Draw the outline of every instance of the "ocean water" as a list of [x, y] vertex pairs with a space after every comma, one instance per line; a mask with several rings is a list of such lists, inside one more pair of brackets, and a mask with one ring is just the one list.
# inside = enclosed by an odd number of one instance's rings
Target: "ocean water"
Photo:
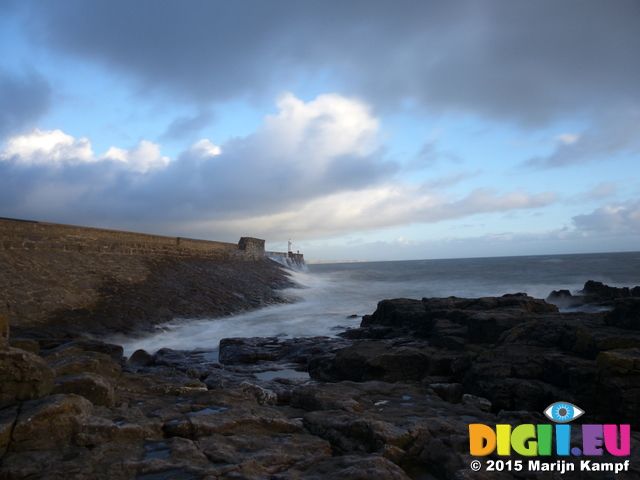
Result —
[[393, 298], [412, 298], [457, 296], [470, 298], [524, 292], [536, 298], [546, 298], [552, 290], [566, 289], [576, 293], [588, 279], [619, 287], [640, 285], [640, 252], [620, 253], [429, 260], [320, 264], [310, 264], [306, 272], [291, 271], [290, 276], [300, 286], [281, 293], [293, 303], [272, 306], [259, 310], [223, 318], [194, 320], [180, 319], [143, 338], [113, 337], [109, 341], [123, 345], [127, 356], [140, 347], [152, 353], [163, 347], [186, 350], [198, 349], [217, 350], [220, 338], [231, 337], [296, 336], [335, 335], [347, 327], [359, 326], [361, 315], [374, 313], [378, 301]]

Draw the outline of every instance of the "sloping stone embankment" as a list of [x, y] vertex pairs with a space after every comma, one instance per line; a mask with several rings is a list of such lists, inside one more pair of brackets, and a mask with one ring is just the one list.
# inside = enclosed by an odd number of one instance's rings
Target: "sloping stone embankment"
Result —
[[141, 330], [179, 318], [217, 317], [284, 301], [277, 291], [293, 285], [280, 265], [267, 259], [244, 262], [220, 261], [196, 257], [150, 256], [38, 250], [0, 250], [0, 315], [7, 317], [16, 333], [41, 330], [50, 336], [55, 333], [69, 335], [86, 333], [103, 334]]

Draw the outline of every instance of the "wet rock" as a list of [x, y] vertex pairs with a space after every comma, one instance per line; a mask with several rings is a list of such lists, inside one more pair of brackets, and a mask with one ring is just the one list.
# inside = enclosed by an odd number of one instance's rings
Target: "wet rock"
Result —
[[117, 378], [120, 374], [122, 370], [121, 364], [115, 360], [108, 354], [89, 350], [85, 350], [76, 344], [66, 344], [44, 353], [43, 356], [48, 365], [55, 371], [56, 376], [60, 376], [86, 372], [94, 373], [100, 375], [110, 378]]
[[40, 351], [40, 347], [38, 342], [32, 339], [16, 338], [10, 338], [9, 341], [9, 345], [12, 347], [27, 351], [36, 355], [39, 355]]
[[458, 403], [462, 401], [463, 389], [463, 385], [459, 383], [430, 383], [428, 386], [442, 399], [451, 403]]
[[229, 436], [213, 435], [200, 439], [195, 442], [197, 446], [220, 470], [219, 475], [223, 475], [227, 472], [234, 472], [233, 478], [270, 478], [275, 479], [308, 478], [306, 472], [319, 462], [330, 458], [332, 451], [328, 442], [310, 434], [273, 434], [252, 436], [244, 435], [237, 435]]
[[267, 338], [225, 338], [220, 341], [220, 346], [219, 361], [223, 364], [252, 364], [262, 360], [271, 361], [280, 360], [281, 354], [273, 350], [278, 347], [279, 340], [276, 336]]
[[600, 282], [589, 280], [585, 284], [581, 293], [588, 297], [588, 301], [593, 302], [601, 302], [613, 300], [619, 298], [627, 298], [631, 296], [630, 288], [626, 287], [611, 287]]
[[467, 394], [462, 394], [462, 404], [472, 406], [477, 408], [482, 411], [486, 412], [490, 412], [492, 407], [491, 401], [485, 398], [475, 396]]
[[10, 405], [19, 401], [41, 398], [51, 393], [55, 377], [54, 372], [40, 357], [26, 351], [15, 348], [7, 347], [0, 349], [0, 408]]
[[362, 395], [361, 391], [343, 384], [327, 386], [302, 386], [294, 389], [291, 398], [291, 406], [302, 409], [306, 411], [327, 410], [344, 410], [350, 412], [358, 412], [362, 411], [362, 407], [356, 399]]
[[8, 346], [10, 330], [9, 329], [9, 322], [6, 316], [0, 316], [0, 349], [4, 348]]
[[154, 356], [149, 353], [143, 349], [138, 349], [127, 359], [126, 365], [130, 367], [145, 367], [153, 364], [154, 360]]
[[614, 305], [614, 309], [607, 315], [605, 320], [607, 324], [621, 328], [631, 330], [640, 330], [640, 298], [624, 298], [622, 299], [616, 299]]
[[42, 399], [28, 401], [23, 404], [12, 433], [12, 442], [9, 446], [10, 450], [16, 452], [32, 450], [43, 450], [53, 448], [59, 445], [71, 443], [73, 436], [80, 431], [81, 420], [93, 413], [93, 405], [86, 399], [77, 395], [67, 395], [62, 394], [50, 396]]
[[19, 409], [18, 405], [15, 405], [0, 409], [0, 459], [4, 456], [11, 441], [11, 436], [15, 422], [17, 418]]
[[53, 394], [77, 394], [91, 401], [94, 405], [111, 406], [115, 404], [115, 394], [114, 389], [110, 381], [99, 375], [87, 372], [61, 376], [56, 379], [53, 390]]
[[640, 382], [640, 348], [607, 351], [600, 353], [597, 359], [597, 403], [598, 411], [605, 422], [618, 423], [622, 420], [631, 424], [633, 429], [640, 429], [640, 398], [638, 386]]
[[474, 343], [493, 343], [497, 342], [503, 333], [522, 323], [524, 323], [530, 320], [528, 313], [522, 310], [515, 310], [505, 311], [500, 311], [480, 312], [470, 317], [468, 321], [468, 336]]
[[393, 479], [402, 480], [408, 480], [409, 478], [402, 469], [387, 459], [381, 456], [370, 456], [346, 455], [345, 456], [333, 457], [317, 463], [306, 471], [303, 478], [307, 480], [321, 480], [329, 477], [342, 478], [353, 480], [389, 480]]
[[429, 314], [427, 306], [420, 300], [404, 299], [384, 300], [378, 303], [376, 311], [371, 315], [364, 315], [360, 326], [366, 328], [374, 325], [398, 328], [411, 331], [418, 337], [425, 337], [430, 335], [434, 323], [434, 316]]
[[262, 387], [247, 382], [243, 382], [239, 385], [241, 390], [250, 394], [255, 398], [259, 405], [276, 405], [278, 401], [278, 396], [272, 391]]
[[[86, 370], [59, 377], [55, 388], [74, 393], [32, 400], [0, 409], [0, 478], [154, 479], [183, 478], [268, 478], [275, 480], [335, 478], [501, 478], [534, 479], [530, 474], [481, 477], [469, 470], [468, 424], [472, 423], [497, 424], [547, 423], [541, 412], [553, 401], [570, 401], [587, 411], [585, 418], [592, 423], [628, 423], [639, 429], [640, 333], [609, 322], [607, 313], [559, 313], [556, 307], [522, 294], [494, 298], [464, 299], [385, 300], [374, 314], [363, 318], [362, 325], [339, 338], [318, 337], [301, 339], [265, 338], [225, 339], [220, 353], [226, 364], [217, 364], [210, 351], [182, 351], [163, 349], [152, 358], [143, 353], [120, 372], [123, 361], [116, 349], [77, 338], [70, 343], [68, 337], [37, 338], [47, 362], [58, 368]], [[88, 401], [101, 379], [114, 387], [112, 403], [107, 390]], [[280, 369], [285, 377], [295, 370], [309, 371], [312, 378], [274, 378]], [[632, 432], [632, 459], [640, 458], [640, 433]], [[105, 362], [112, 375], [100, 376], [94, 361]], [[617, 300], [626, 308], [628, 297]]]
[[219, 362], [225, 365], [247, 365], [270, 362], [282, 362], [307, 363], [309, 359], [324, 354], [330, 354], [351, 344], [350, 342], [340, 338], [320, 337], [308, 337], [283, 340], [277, 337], [268, 337], [266, 338], [224, 338], [220, 342]]

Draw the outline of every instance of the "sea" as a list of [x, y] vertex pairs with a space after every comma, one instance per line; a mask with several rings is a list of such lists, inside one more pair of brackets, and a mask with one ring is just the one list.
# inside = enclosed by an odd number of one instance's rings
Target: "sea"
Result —
[[640, 285], [640, 252], [525, 256], [507, 257], [309, 264], [303, 271], [287, 270], [297, 287], [281, 291], [282, 295], [290, 303], [278, 304], [228, 317], [205, 319], [176, 319], [143, 337], [129, 338], [118, 337], [109, 340], [124, 346], [126, 356], [141, 348], [153, 353], [162, 348], [182, 350], [205, 350], [216, 353], [220, 339], [230, 337], [265, 337], [334, 336], [347, 328], [359, 326], [362, 316], [374, 312], [380, 300], [397, 298], [450, 297], [473, 298], [523, 292], [535, 298], [545, 299], [553, 290], [565, 289], [575, 293], [581, 290], [587, 280], [599, 281], [610, 286], [631, 287]]

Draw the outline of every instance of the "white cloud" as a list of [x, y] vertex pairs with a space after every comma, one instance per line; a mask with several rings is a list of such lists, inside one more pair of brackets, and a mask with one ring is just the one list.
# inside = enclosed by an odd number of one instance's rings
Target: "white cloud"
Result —
[[295, 205], [273, 214], [251, 216], [246, 218], [208, 222], [194, 228], [233, 232], [252, 230], [252, 234], [275, 241], [290, 236], [300, 239], [324, 237], [352, 232], [370, 231], [417, 223], [433, 223], [480, 214], [543, 207], [556, 201], [556, 195], [550, 192], [536, 195], [528, 195], [521, 192], [512, 192], [501, 196], [491, 190], [477, 190], [459, 200], [444, 196], [425, 193], [420, 185], [396, 183], [353, 191], [340, 192]]
[[35, 129], [27, 134], [10, 137], [7, 141], [5, 150], [0, 153], [0, 161], [14, 161], [24, 166], [37, 165], [53, 167], [70, 166], [89, 163], [98, 163], [102, 161], [114, 161], [123, 164], [128, 171], [143, 173], [151, 169], [166, 166], [169, 162], [169, 158], [161, 156], [160, 145], [144, 140], [138, 146], [127, 150], [115, 147], [111, 147], [105, 154], [95, 157], [89, 139], [83, 137], [77, 140], [72, 136], [64, 133], [60, 130], [46, 131]]
[[635, 202], [611, 203], [594, 210], [591, 214], [580, 215], [573, 217], [573, 221], [579, 230], [590, 231], [607, 231], [630, 230], [640, 230], [640, 201]]
[[[480, 214], [543, 207], [557, 201], [554, 193], [531, 194], [516, 190], [504, 193], [488, 189], [476, 189], [466, 194], [450, 195], [443, 188], [475, 175], [467, 171], [445, 178], [417, 183], [407, 183], [396, 175], [397, 165], [382, 158], [378, 143], [379, 122], [363, 102], [333, 94], [323, 95], [306, 103], [288, 93], [278, 99], [280, 113], [266, 117], [263, 126], [245, 138], [233, 138], [219, 146], [206, 139], [200, 140], [173, 161], [161, 155], [160, 145], [144, 140], [138, 146], [128, 149], [113, 147], [96, 159], [87, 139], [76, 140], [60, 131], [43, 132], [22, 147], [20, 141], [12, 143], [12, 158], [19, 159], [7, 171], [24, 179], [20, 189], [7, 190], [4, 196], [22, 207], [17, 217], [42, 219], [38, 205], [55, 205], [61, 215], [74, 215], [68, 223], [105, 218], [123, 218], [136, 223], [181, 225], [173, 230], [207, 238], [225, 238], [241, 232], [274, 241], [284, 238], [316, 238], [351, 232], [362, 232], [413, 224], [428, 224]], [[51, 169], [34, 170], [25, 160], [35, 156]], [[46, 197], [62, 190], [69, 192], [49, 202]], [[85, 163], [79, 168], [77, 157]]]
[[376, 136], [379, 128], [379, 121], [371, 115], [369, 107], [364, 103], [335, 94], [326, 94], [318, 96], [316, 100], [305, 103], [290, 93], [284, 93], [277, 99], [277, 105], [281, 112], [276, 115], [270, 115], [265, 118], [265, 125], [258, 134], [261, 146], [267, 154], [277, 154], [277, 158], [307, 170], [309, 176], [325, 168], [337, 157], [344, 155], [352, 155], [365, 156], [371, 154], [377, 146]]
[[206, 139], [202, 139], [195, 144], [190, 147], [190, 151], [197, 156], [206, 157], [212, 157], [221, 154], [222, 152], [220, 147], [214, 144], [210, 140]]
[[[314, 200], [335, 194], [370, 188], [392, 178], [397, 170], [395, 164], [384, 160], [377, 150], [378, 122], [365, 103], [333, 94], [322, 95], [312, 101], [304, 102], [287, 93], [278, 98], [280, 113], [267, 116], [262, 126], [246, 137], [232, 137], [220, 147], [207, 139], [200, 140], [172, 161], [161, 155], [160, 145], [144, 140], [137, 146], [127, 149], [114, 146], [101, 156], [94, 156], [88, 139], [77, 140], [59, 130], [10, 139], [9, 146], [1, 158], [16, 160], [5, 165], [5, 170], [24, 179], [22, 189], [12, 189], [18, 195], [13, 203], [36, 210], [35, 204], [27, 200], [45, 183], [62, 185], [71, 192], [84, 192], [73, 187], [90, 184], [91, 192], [79, 193], [76, 199], [66, 197], [69, 208], [60, 208], [88, 218], [137, 218], [142, 221], [207, 221], [230, 217], [245, 218], [286, 212], [292, 205], [303, 206]], [[34, 157], [47, 168], [29, 170]], [[29, 211], [20, 215], [39, 218], [38, 211]], [[86, 165], [78, 169], [78, 158]]]
[[144, 173], [152, 169], [164, 167], [169, 163], [170, 159], [165, 156], [161, 156], [160, 149], [160, 145], [144, 140], [142, 140], [139, 146], [126, 150], [116, 147], [112, 147], [104, 154], [99, 157], [102, 160], [114, 160], [125, 164], [128, 170], [139, 173]]
[[46, 131], [35, 129], [29, 133], [10, 137], [7, 141], [6, 149], [0, 153], [0, 160], [6, 161], [15, 159], [16, 161], [26, 165], [50, 165], [73, 164], [96, 161], [92, 151], [90, 142], [85, 136], [78, 140], [60, 130]]
[[566, 134], [557, 135], [556, 140], [560, 143], [569, 145], [575, 143], [580, 139], [580, 135], [578, 134], [565, 133]]

